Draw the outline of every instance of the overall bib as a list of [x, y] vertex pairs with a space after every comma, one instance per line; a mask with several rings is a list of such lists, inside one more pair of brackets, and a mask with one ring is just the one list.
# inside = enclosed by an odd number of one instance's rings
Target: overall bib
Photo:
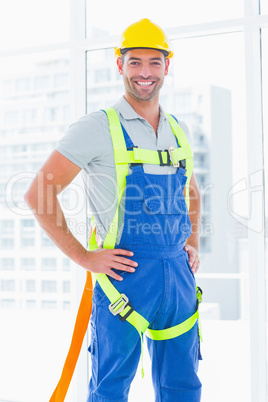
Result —
[[[132, 164], [132, 174], [126, 176], [125, 210], [123, 231], [120, 242], [115, 248], [127, 249], [134, 252], [132, 259], [138, 263], [135, 274], [116, 270], [123, 278], [122, 282], [109, 277], [109, 279], [119, 292], [127, 295], [132, 307], [149, 322], [149, 329], [160, 330], [176, 326], [191, 317], [197, 309], [196, 286], [195, 279], [188, 261], [188, 254], [184, 249], [186, 239], [191, 235], [191, 224], [183, 192], [187, 178], [183, 167], [178, 168], [176, 174], [163, 175], [145, 174], [142, 164]], [[134, 326], [109, 311], [109, 300], [97, 281], [94, 288], [92, 313], [90, 321], [91, 329], [91, 343], [89, 348], [92, 364], [92, 375], [89, 386], [88, 402], [127, 402], [131, 383], [136, 373], [141, 354], [141, 342], [140, 335]], [[201, 384], [197, 375], [198, 361], [201, 357], [200, 352], [198, 325], [197, 320], [190, 330], [171, 339], [157, 340], [147, 338], [147, 344], [152, 363], [152, 376], [156, 402], [199, 402], [201, 397]], [[127, 149], [133, 151], [134, 145], [125, 130], [123, 130]], [[148, 400], [144, 395], [144, 402]]]

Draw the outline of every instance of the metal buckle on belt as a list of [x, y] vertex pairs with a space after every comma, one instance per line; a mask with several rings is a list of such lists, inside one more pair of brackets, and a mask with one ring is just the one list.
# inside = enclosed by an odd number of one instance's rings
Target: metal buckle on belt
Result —
[[179, 167], [180, 165], [179, 166], [179, 162], [178, 160], [175, 164], [175, 161], [173, 153], [175, 150], [175, 149], [172, 145], [168, 150], [171, 162], [172, 163], [174, 167]]
[[[129, 299], [128, 298], [125, 294], [121, 294], [121, 297], [115, 302], [110, 304], [109, 307], [110, 312], [115, 316], [122, 312], [129, 303]], [[122, 303], [123, 303], [121, 306], [119, 305]]]
[[170, 159], [171, 162], [174, 167], [181, 167], [185, 169], [186, 165], [185, 159], [181, 160], [176, 160], [175, 162], [175, 153], [173, 156], [173, 152], [175, 152], [175, 148], [172, 146], [170, 147], [169, 147], [168, 151]]

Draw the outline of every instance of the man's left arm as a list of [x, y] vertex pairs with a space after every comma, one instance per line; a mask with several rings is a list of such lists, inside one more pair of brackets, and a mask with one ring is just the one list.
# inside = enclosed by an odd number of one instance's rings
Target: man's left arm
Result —
[[192, 270], [194, 274], [198, 271], [200, 263], [199, 256], [199, 251], [200, 221], [201, 199], [199, 191], [194, 174], [193, 172], [192, 174], [189, 187], [190, 206], [189, 213], [189, 217], [191, 222], [192, 228], [192, 233], [190, 237], [186, 240], [186, 244], [184, 248], [188, 253], [189, 257], [189, 262]]

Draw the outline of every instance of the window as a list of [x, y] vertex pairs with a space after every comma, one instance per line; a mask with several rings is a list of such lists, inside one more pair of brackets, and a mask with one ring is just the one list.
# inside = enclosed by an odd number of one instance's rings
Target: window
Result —
[[70, 259], [64, 258], [62, 261], [62, 270], [65, 271], [70, 271]]
[[43, 90], [47, 90], [49, 87], [49, 77], [47, 76], [38, 76], [34, 78], [34, 89], [37, 91]]
[[13, 299], [0, 299], [0, 306], [3, 308], [12, 308], [12, 309], [16, 307], [16, 301]]
[[36, 301], [34, 300], [26, 300], [26, 309], [35, 309], [36, 307]]
[[0, 221], [1, 235], [14, 235], [14, 221], [10, 220], [2, 220], [4, 221]]
[[10, 291], [15, 291], [15, 280], [11, 279], [2, 279], [1, 282], [1, 290], [3, 291], [12, 292]]
[[14, 229], [15, 231], [14, 221], [10, 220], [4, 220], [0, 221], [0, 248], [3, 249], [10, 249], [14, 248], [14, 244], [15, 244], [14, 240], [15, 234]]
[[[63, 0], [51, 1], [53, 0], [47, 0], [45, 4], [41, 1], [34, 1], [26, 0], [22, 2], [19, 0], [15, 0], [7, 3], [5, 7], [0, 9], [1, 20], [0, 27], [1, 49], [4, 51], [9, 51], [12, 49], [21, 49], [56, 43], [64, 42], [70, 38], [70, 5]], [[25, 10], [31, 10], [31, 15], [35, 18], [28, 18]], [[14, 9], [16, 12], [17, 18], [14, 17]], [[14, 71], [14, 63], [12, 65]]]
[[46, 108], [44, 112], [44, 122], [47, 123], [51, 123], [56, 122], [59, 118], [59, 108], [55, 107], [49, 107], [51, 108]]
[[15, 262], [14, 258], [1, 258], [0, 261], [0, 270], [14, 270], [15, 268]]
[[26, 280], [25, 284], [25, 288], [26, 292], [35, 292], [36, 290], [36, 281], [34, 280]]
[[3, 93], [6, 93], [4, 94], [9, 95], [12, 91], [13, 86], [12, 84], [12, 80], [6, 80], [2, 82], [2, 89]]
[[51, 293], [55, 293], [57, 290], [57, 282], [52, 280], [43, 280], [41, 283], [41, 291], [44, 292]]
[[63, 293], [70, 293], [71, 288], [70, 283], [70, 281], [63, 281], [62, 285], [62, 289]]
[[43, 230], [41, 230], [41, 244], [42, 248], [44, 248], [53, 247], [53, 243]]
[[49, 301], [41, 301], [41, 308], [44, 309], [53, 309], [53, 310], [57, 309], [57, 303], [56, 301], [52, 301], [48, 300]]
[[36, 262], [35, 258], [22, 258], [21, 261], [21, 270], [32, 271], [36, 269]]
[[[206, 22], [211, 21], [215, 21], [242, 17], [244, 10], [244, 2], [241, 0], [237, 0], [234, 2], [230, 0], [225, 1], [224, 3], [220, 0], [215, 1], [211, 0], [203, 0], [202, 2], [195, 0], [190, 0], [186, 2], [177, 2], [176, 5], [171, 1], [166, 2], [160, 13], [153, 0], [146, 1], [147, 14], [144, 10], [145, 5], [143, 0], [136, 0], [135, 7], [130, 12], [126, 11], [123, 18], [119, 18], [115, 24], [111, 17], [114, 12], [113, 3], [107, 0], [100, 2], [94, 2], [87, 0], [87, 33], [88, 37], [98, 39], [101, 37], [105, 40], [111, 35], [120, 35], [127, 26], [145, 17], [145, 15], [149, 15], [150, 19], [161, 26], [167, 28]], [[122, 0], [117, 5], [118, 10], [124, 10], [125, 4]], [[102, 18], [95, 19], [97, 15], [102, 15]], [[102, 11], [105, 10], [105, 15]]]
[[44, 271], [55, 271], [56, 269], [56, 258], [42, 258], [41, 263], [41, 269]]
[[69, 301], [64, 301], [62, 307], [63, 305], [63, 310], [70, 310], [71, 304]]
[[29, 90], [30, 88], [30, 80], [27, 76], [27, 78], [21, 78], [16, 80], [15, 84], [15, 88], [16, 92], [24, 92]]
[[28, 109], [30, 110], [25, 110], [23, 113], [23, 124], [27, 126], [28, 125], [34, 124], [36, 121], [36, 110], [32, 109]]
[[[1, 375], [0, 400], [25, 401], [36, 400], [41, 386], [43, 395], [50, 395], [51, 389], [53, 370], [61, 370], [62, 363], [59, 357], [60, 349], [68, 347], [72, 309], [67, 306], [64, 312], [63, 302], [76, 303], [75, 299], [69, 300], [70, 293], [62, 293], [62, 280], [71, 281], [76, 289], [76, 273], [69, 271], [63, 272], [62, 265], [63, 255], [44, 234], [23, 200], [24, 194], [31, 181], [71, 122], [74, 118], [72, 105], [73, 99], [70, 93], [70, 80], [65, 81], [70, 74], [70, 49], [61, 49], [57, 43], [56, 50], [47, 48], [26, 52], [19, 50], [23, 43], [28, 48], [32, 43], [40, 44], [38, 37], [43, 36], [43, 44], [51, 40], [56, 41], [60, 38], [65, 23], [69, 23], [68, 12], [70, 4], [60, 0], [43, 3], [38, 0], [34, 2], [13, 0], [5, 5], [4, 10], [0, 1], [0, 31], [1, 51], [9, 44], [5, 58], [0, 51], [0, 202], [0, 307], [1, 319], [0, 344], [6, 346], [1, 349], [0, 369]], [[18, 348], [16, 355], [17, 366], [23, 366], [24, 370], [20, 372], [20, 384], [26, 384], [31, 377], [31, 387], [11, 387], [10, 382], [11, 374], [10, 357], [13, 353], [15, 334], [18, 334], [23, 348]], [[49, 341], [52, 322], [61, 322], [61, 328], [56, 331], [62, 342], [58, 343]], [[38, 346], [49, 342], [49, 350], [57, 357], [51, 366], [51, 354]], [[10, 315], [3, 310], [11, 309], [17, 319], [11, 320]], [[7, 24], [4, 20], [8, 11], [12, 15]], [[30, 358], [25, 360], [25, 350], [31, 351]], [[46, 378], [46, 384], [39, 383], [41, 377]], [[43, 8], [42, 21], [37, 20]], [[57, 27], [55, 33], [51, 31], [53, 24]], [[41, 32], [40, 28], [43, 23], [46, 28]], [[12, 53], [12, 40], [16, 51]], [[7, 187], [7, 183], [13, 183], [11, 187]], [[47, 121], [43, 122], [45, 113]], [[73, 400], [84, 400], [79, 397]], [[20, 12], [21, 5], [24, 11]], [[22, 22], [23, 28], [19, 29]]]
[[[264, 185], [264, 208], [265, 214], [264, 218], [265, 226], [263, 229], [265, 234], [265, 246], [266, 268], [266, 303], [268, 306], [268, 263], [267, 265], [268, 257], [268, 139], [268, 117], [265, 111], [263, 114], [263, 125], [264, 131], [263, 135], [264, 147], [264, 176], [265, 180]], [[267, 72], [268, 66], [268, 52], [267, 48], [268, 44], [268, 27], [262, 30], [262, 64], [263, 94], [263, 110], [266, 111], [268, 106], [268, 76]], [[268, 309], [266, 309], [266, 325], [268, 321]], [[266, 10], [268, 13], [268, 5], [266, 1]], [[268, 358], [267, 360], [267, 372], [268, 370]], [[254, 187], [252, 190], [254, 191]]]
[[33, 219], [24, 219], [26, 220], [21, 220], [21, 243], [22, 247], [26, 247], [26, 248], [35, 246], [35, 223]]
[[[0, 170], [0, 221], [13, 220], [14, 229], [0, 227], [0, 309], [12, 309], [11, 313], [21, 318], [14, 323], [8, 314], [1, 314], [0, 344], [5, 345], [0, 361], [1, 383], [0, 400], [35, 400], [42, 386], [43, 395], [49, 395], [56, 376], [60, 372], [71, 337], [72, 306], [69, 293], [63, 293], [63, 281], [72, 282], [72, 290], [77, 289], [76, 274], [80, 270], [70, 270], [71, 263], [44, 238], [40, 239], [40, 227], [22, 227], [20, 221], [32, 218], [23, 203], [23, 195], [29, 182], [17, 183], [13, 190], [14, 208], [6, 203], [6, 185], [12, 176], [23, 169], [30, 170], [40, 167], [51, 150], [52, 142], [56, 143], [71, 122], [85, 114], [85, 103], [89, 112], [110, 106], [123, 94], [122, 78], [117, 72], [113, 49], [119, 42], [119, 36], [128, 25], [144, 17], [148, 7], [151, 20], [163, 26], [172, 39], [172, 45], [175, 55], [172, 61], [173, 67], [162, 91], [162, 103], [166, 110], [177, 115], [187, 123], [192, 134], [196, 157], [195, 173], [201, 192], [203, 205], [200, 244], [201, 268], [196, 280], [205, 292], [200, 311], [204, 333], [203, 358], [199, 372], [204, 384], [203, 398], [205, 402], [225, 401], [262, 402], [267, 400], [267, 371], [262, 363], [268, 360], [264, 354], [267, 337], [267, 315], [262, 307], [267, 305], [264, 284], [268, 282], [263, 269], [267, 255], [267, 177], [267, 109], [268, 0], [213, 0], [178, 2], [167, 2], [160, 12], [152, 0], [145, 3], [138, 0], [130, 13], [122, 1], [117, 4], [122, 16], [115, 23], [111, 16], [114, 12], [114, 3], [85, 1], [87, 10], [83, 9], [82, 2], [71, 1], [72, 13], [69, 4], [62, 0], [32, 1], [11, 0], [0, 5], [0, 47], [3, 51], [0, 56], [0, 151], [2, 163]], [[8, 342], [16, 332], [20, 334], [20, 339], [24, 347], [16, 350], [17, 365], [25, 368], [20, 374], [20, 382], [25, 385], [31, 377], [31, 387], [11, 387], [9, 366], [13, 343]], [[86, 371], [80, 365], [75, 372], [83, 374], [68, 395], [70, 402], [86, 400], [87, 380], [79, 381]], [[35, 354], [33, 344], [49, 342], [52, 321], [61, 343], [49, 343], [51, 354], [41, 348]], [[56, 258], [56, 271], [42, 271], [42, 258]], [[263, 122], [259, 110], [261, 96], [258, 87], [258, 76], [262, 61]], [[25, 292], [26, 281], [36, 281], [36, 292]], [[130, 401], [142, 399], [131, 388]], [[30, 359], [25, 360], [25, 350], [31, 350]], [[263, 327], [254, 326], [256, 319], [262, 321]], [[263, 124], [263, 145], [259, 134]], [[201, 166], [202, 154], [205, 158], [206, 166]], [[51, 355], [57, 356], [51, 368]], [[257, 181], [256, 176], [264, 178], [265, 182]], [[40, 378], [47, 378], [46, 384], [40, 382]], [[257, 55], [262, 43], [262, 55]], [[10, 148], [18, 145], [17, 152]], [[254, 74], [254, 86], [250, 81]], [[223, 379], [228, 386], [222, 387]]]
[[19, 120], [19, 116], [18, 112], [14, 111], [7, 111], [5, 114], [5, 125], [8, 126], [12, 126], [17, 125]]

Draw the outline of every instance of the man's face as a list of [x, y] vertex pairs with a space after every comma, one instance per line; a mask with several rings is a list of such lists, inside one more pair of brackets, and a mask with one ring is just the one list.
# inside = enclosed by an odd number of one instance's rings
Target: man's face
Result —
[[133, 99], [141, 101], [150, 101], [156, 96], [158, 96], [164, 81], [164, 76], [168, 75], [169, 59], [165, 59], [163, 53], [157, 50], [151, 49], [134, 49], [129, 51], [124, 55], [123, 59], [117, 59], [117, 63], [119, 72], [123, 77], [126, 93]]

